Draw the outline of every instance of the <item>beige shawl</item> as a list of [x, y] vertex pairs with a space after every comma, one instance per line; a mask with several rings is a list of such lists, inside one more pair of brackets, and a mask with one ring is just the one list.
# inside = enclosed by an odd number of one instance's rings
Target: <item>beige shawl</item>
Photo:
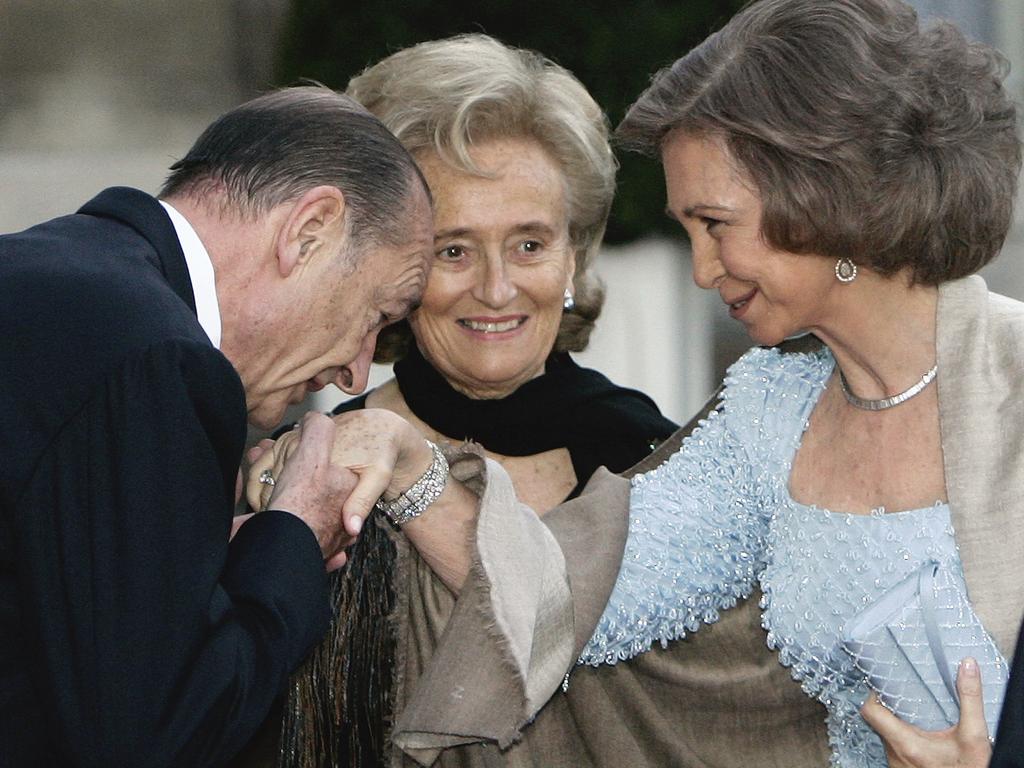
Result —
[[[717, 622], [682, 640], [611, 667], [573, 670], [567, 694], [555, 691], [595, 627], [617, 576], [628, 523], [629, 482], [600, 470], [581, 497], [550, 512], [542, 521], [515, 500], [507, 474], [488, 462], [473, 550], [474, 566], [459, 600], [455, 600], [406, 546], [399, 549], [408, 582], [399, 609], [395, 742], [393, 765], [431, 765], [524, 766], [813, 766], [828, 763], [821, 706], [804, 695], [764, 644], [756, 593]], [[980, 276], [947, 283], [940, 287], [937, 319], [938, 395], [948, 497], [971, 600], [1005, 655], [1010, 656], [1024, 607], [1024, 525], [1018, 500], [1024, 478], [1024, 305], [988, 292]]]

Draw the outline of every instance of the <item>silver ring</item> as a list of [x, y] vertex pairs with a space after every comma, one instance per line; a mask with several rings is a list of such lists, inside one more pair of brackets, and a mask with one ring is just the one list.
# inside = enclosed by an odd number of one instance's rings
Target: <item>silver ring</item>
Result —
[[264, 469], [260, 474], [258, 478], [259, 483], [268, 485], [273, 488], [276, 484], [276, 481], [272, 474], [271, 469]]

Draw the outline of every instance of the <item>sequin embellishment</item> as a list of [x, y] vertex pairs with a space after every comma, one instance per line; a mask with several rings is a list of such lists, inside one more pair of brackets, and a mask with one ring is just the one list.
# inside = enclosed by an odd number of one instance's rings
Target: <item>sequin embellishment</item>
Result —
[[648, 650], [656, 641], [663, 645], [718, 619], [718, 613], [750, 594], [757, 581], [762, 589], [762, 620], [769, 644], [806, 693], [825, 704], [833, 767], [882, 768], [887, 764], [881, 742], [858, 714], [869, 689], [837, 642], [843, 622], [928, 558], [939, 560], [962, 582], [962, 573], [947, 504], [892, 514], [849, 515], [800, 504], [791, 499], [787, 489], [792, 463], [812, 410], [835, 365], [829, 351], [784, 355], [773, 349], [753, 349], [729, 369], [722, 404], [683, 443], [681, 449], [657, 470], [633, 478], [629, 532], [622, 566], [610, 600], [594, 634], [578, 661], [585, 664], [615, 663]]

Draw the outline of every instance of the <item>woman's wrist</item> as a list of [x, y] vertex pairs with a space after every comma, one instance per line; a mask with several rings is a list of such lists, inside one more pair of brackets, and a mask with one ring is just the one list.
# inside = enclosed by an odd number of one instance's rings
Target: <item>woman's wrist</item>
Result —
[[[430, 462], [426, 469], [406, 488], [390, 499], [380, 498], [374, 507], [389, 519], [394, 526], [399, 527], [422, 514], [443, 492], [448, 477], [449, 465], [444, 455], [437, 445], [427, 440], [420, 441], [429, 448]], [[397, 484], [393, 478], [392, 487], [401, 487], [403, 483], [399, 477]]]

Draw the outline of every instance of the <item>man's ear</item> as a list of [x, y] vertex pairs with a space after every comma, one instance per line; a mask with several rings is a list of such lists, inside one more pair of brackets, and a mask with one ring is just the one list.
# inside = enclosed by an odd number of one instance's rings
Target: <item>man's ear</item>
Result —
[[338, 252], [345, 230], [345, 219], [346, 201], [343, 194], [337, 187], [324, 185], [310, 189], [293, 202], [282, 227], [278, 233], [275, 249], [279, 272], [282, 277], [288, 277], [296, 267], [306, 264], [317, 254], [326, 253], [332, 256]]

